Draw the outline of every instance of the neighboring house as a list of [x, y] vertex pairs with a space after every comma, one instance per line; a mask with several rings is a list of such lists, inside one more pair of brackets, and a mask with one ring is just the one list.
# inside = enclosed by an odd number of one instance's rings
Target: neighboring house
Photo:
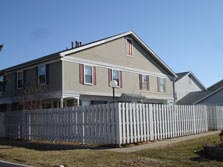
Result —
[[[12, 110], [23, 109], [24, 107], [15, 95], [29, 85], [36, 83], [37, 87], [44, 88], [44, 94], [48, 94], [42, 100], [41, 108], [62, 107], [67, 107], [77, 105], [87, 106], [91, 104], [98, 104], [112, 102], [112, 89], [109, 84], [111, 80], [116, 80], [118, 85], [115, 91], [115, 101], [138, 101], [146, 103], [174, 103], [174, 82], [176, 75], [137, 35], [131, 31], [96, 41], [88, 44], [82, 45], [46, 56], [21, 64], [0, 71], [1, 76], [0, 78], [4, 84], [1, 91], [0, 98], [0, 106], [1, 110]], [[31, 100], [32, 95], [29, 95]]]
[[196, 92], [192, 92], [187, 95], [179, 101], [177, 102], [178, 104], [191, 105], [195, 105], [199, 104], [204, 105], [212, 105], [223, 106], [223, 80], [222, 80], [211, 86], [205, 91]]
[[176, 101], [177, 102], [179, 101], [188, 94], [192, 92], [204, 91], [208, 90], [206, 88], [195, 75], [191, 72], [183, 72], [181, 73], [175, 73], [177, 74], [177, 78], [175, 82]]

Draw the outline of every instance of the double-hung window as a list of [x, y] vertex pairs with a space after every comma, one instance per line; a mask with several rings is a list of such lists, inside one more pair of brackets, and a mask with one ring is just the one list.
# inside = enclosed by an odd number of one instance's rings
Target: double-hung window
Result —
[[18, 72], [17, 73], [17, 89], [21, 89], [23, 86], [23, 73], [24, 72], [20, 71]]
[[159, 90], [158, 88], [159, 92], [165, 92], [165, 78], [158, 78], [158, 86]]
[[84, 84], [91, 84], [89, 85], [93, 84], [93, 67], [88, 65], [85, 65], [84, 68]]
[[145, 75], [142, 75], [142, 89], [149, 90], [149, 76]]
[[149, 79], [149, 75], [147, 75], [139, 74], [139, 84], [140, 90], [149, 90], [150, 88]]
[[43, 66], [39, 66], [38, 71], [38, 78], [39, 84], [43, 85], [46, 84], [46, 67], [44, 64]]
[[112, 80], [115, 80], [117, 82], [117, 86], [120, 86], [120, 74], [118, 70], [112, 70]]

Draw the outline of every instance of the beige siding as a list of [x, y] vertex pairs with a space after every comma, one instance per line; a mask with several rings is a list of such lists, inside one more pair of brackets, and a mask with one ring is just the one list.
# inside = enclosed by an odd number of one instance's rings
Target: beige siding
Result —
[[[103, 95], [107, 94], [108, 96], [112, 96], [112, 90], [108, 85], [108, 69], [106, 68], [96, 67], [96, 85], [88, 86], [90, 85], [84, 85], [79, 83], [79, 64], [71, 62], [64, 62], [64, 91], [67, 92], [71, 92], [73, 91], [80, 94], [87, 94], [91, 95], [92, 94]], [[157, 77], [151, 76], [150, 79], [150, 90], [148, 91], [139, 89], [139, 74], [126, 72], [122, 72], [123, 82], [123, 88], [118, 88], [116, 89], [116, 93], [117, 95], [121, 95], [121, 93], [129, 93], [138, 94], [140, 93], [145, 96], [152, 98], [170, 98], [170, 100], [173, 96], [173, 92], [172, 83], [167, 77], [166, 79], [166, 87], [167, 91], [165, 93], [161, 92], [158, 92], [157, 83]]]
[[133, 42], [133, 57], [127, 56], [127, 53], [126, 38], [121, 38], [116, 40], [115, 40], [95, 47], [87, 49], [83, 51], [73, 54], [69, 55], [72, 57], [80, 58], [95, 61], [111, 64], [124, 66], [136, 69], [139, 69], [156, 73], [168, 74], [168, 72], [161, 67], [148, 52], [146, 52], [134, 39]]

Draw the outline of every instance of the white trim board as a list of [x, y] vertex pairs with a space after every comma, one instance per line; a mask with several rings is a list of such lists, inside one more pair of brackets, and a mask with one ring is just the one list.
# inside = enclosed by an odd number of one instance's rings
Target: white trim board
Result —
[[143, 74], [152, 76], [165, 78], [169, 78], [173, 79], [173, 77], [171, 76], [158, 73], [146, 71], [140, 69], [136, 69], [129, 67], [119, 65], [104, 63], [105, 62], [101, 62], [90, 60], [79, 58], [75, 58], [71, 56], [68, 56], [60, 59], [63, 61], [72, 62], [74, 63], [83, 64], [91, 66], [99, 67], [109, 69], [119, 70], [132, 73]]
[[[105, 96], [112, 97], [112, 91], [111, 89], [111, 93], [95, 92], [91, 92], [79, 91], [81, 92], [76, 91], [68, 90], [63, 91], [65, 92], [63, 97], [69, 97], [67, 96], [74, 97], [78, 97], [82, 95], [97, 96]], [[161, 100], [165, 99], [163, 100], [173, 100], [173, 98], [171, 97], [154, 96], [150, 96], [142, 95], [148, 98]], [[120, 97], [121, 95], [121, 93], [116, 93], [115, 95], [116, 97]]]

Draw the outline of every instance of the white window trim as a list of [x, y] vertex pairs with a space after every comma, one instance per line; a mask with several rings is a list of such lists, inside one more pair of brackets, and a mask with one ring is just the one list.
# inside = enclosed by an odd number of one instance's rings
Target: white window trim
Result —
[[[42, 64], [38, 66], [38, 84], [41, 85], [46, 85], [46, 64]], [[40, 83], [39, 76], [40, 76], [39, 71], [39, 70], [41, 67], [45, 67], [45, 82], [44, 83]]]
[[[16, 84], [17, 84], [16, 88], [18, 89], [22, 89], [23, 87], [23, 79], [24, 75], [23, 77], [23, 71], [17, 71], [17, 75], [16, 80], [17, 78]], [[19, 84], [18, 85], [19, 77], [19, 73], [22, 73], [22, 87], [19, 88], [18, 86]]]
[[120, 78], [120, 70], [112, 69], [112, 78], [111, 78], [113, 81], [113, 71], [118, 71], [119, 77], [119, 85], [117, 85], [117, 88], [120, 88], [120, 81], [121, 83]]
[[[134, 53], [133, 55], [133, 39], [132, 38], [126, 37], [126, 56], [131, 57], [133, 57]], [[132, 44], [132, 55], [129, 55], [128, 52], [128, 40], [131, 40]]]
[[[93, 82], [94, 77], [93, 66], [89, 65], [84, 65], [84, 85], [91, 85], [92, 87], [94, 80]], [[92, 68], [92, 83], [87, 83], [85, 80], [85, 67], [87, 66]]]

